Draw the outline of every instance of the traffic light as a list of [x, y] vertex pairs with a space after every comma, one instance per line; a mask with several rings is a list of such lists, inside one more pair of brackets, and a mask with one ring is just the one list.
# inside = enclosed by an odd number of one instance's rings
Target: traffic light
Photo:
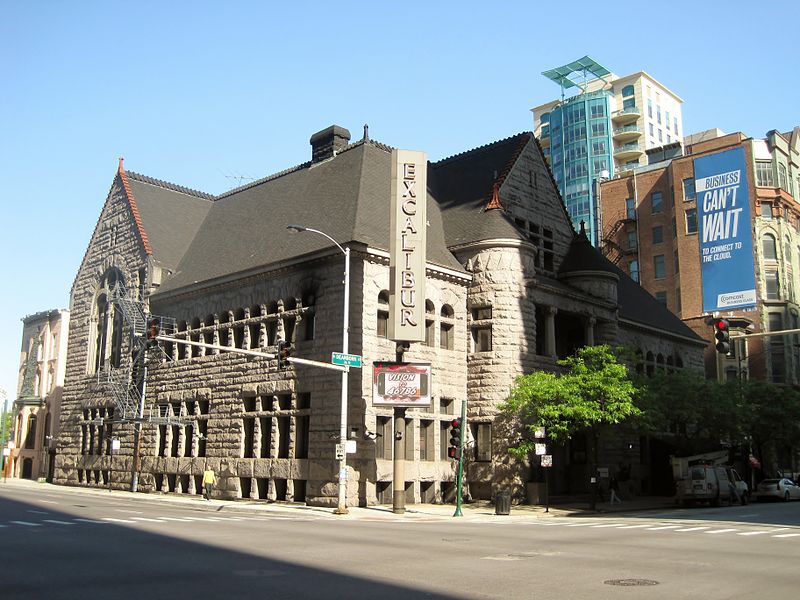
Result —
[[730, 342], [729, 323], [727, 319], [714, 319], [713, 325], [715, 330], [716, 348], [717, 352], [721, 354], [728, 354], [730, 351]]
[[462, 423], [460, 418], [456, 418], [451, 421], [450, 438], [450, 445], [448, 449], [448, 457], [452, 459], [460, 460], [462, 453], [462, 431], [461, 427]]
[[288, 368], [289, 364], [288, 360], [291, 355], [293, 350], [292, 345], [290, 341], [282, 340], [279, 339], [277, 343], [277, 354], [278, 368], [283, 369]]
[[156, 347], [158, 343], [157, 338], [160, 333], [160, 322], [158, 318], [152, 318], [148, 321], [147, 334], [147, 347], [150, 348]]

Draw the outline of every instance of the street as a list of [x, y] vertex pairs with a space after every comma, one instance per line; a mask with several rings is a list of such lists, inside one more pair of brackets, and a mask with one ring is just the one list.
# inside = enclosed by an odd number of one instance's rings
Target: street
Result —
[[162, 497], [67, 489], [46, 485], [0, 484], [0, 530], [4, 565], [0, 598], [94, 599], [159, 598], [518, 598], [523, 599], [688, 598], [721, 599], [795, 596], [798, 582], [795, 569], [800, 555], [800, 502], [580, 516], [521, 515], [454, 518], [434, 515], [414, 520], [382, 511], [362, 511], [344, 518], [331, 515], [329, 511], [281, 508], [246, 511], [211, 501], [165, 502]]

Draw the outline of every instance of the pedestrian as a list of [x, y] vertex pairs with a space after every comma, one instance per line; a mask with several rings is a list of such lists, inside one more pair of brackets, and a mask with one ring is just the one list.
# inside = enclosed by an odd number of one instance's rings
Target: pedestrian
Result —
[[612, 475], [609, 482], [610, 498], [610, 504], [614, 504], [617, 503], [621, 504], [622, 502], [618, 494], [619, 490], [619, 484], [617, 479], [615, 475]]
[[216, 477], [213, 468], [207, 467], [203, 474], [204, 496], [206, 500], [210, 500], [211, 492], [212, 494], [213, 487], [216, 483]]

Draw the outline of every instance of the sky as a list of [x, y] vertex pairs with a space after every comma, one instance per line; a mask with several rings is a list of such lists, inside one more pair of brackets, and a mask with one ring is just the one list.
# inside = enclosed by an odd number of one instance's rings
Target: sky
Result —
[[16, 398], [23, 316], [69, 306], [70, 289], [122, 157], [128, 170], [214, 194], [310, 160], [309, 136], [333, 123], [345, 127], [359, 140], [367, 123], [371, 138], [394, 147], [426, 151], [434, 161], [534, 128], [531, 107], [559, 97], [559, 88], [540, 73], [587, 55], [620, 76], [643, 70], [682, 97], [684, 133], [714, 128], [761, 138], [772, 128], [787, 132], [800, 123], [795, 37], [790, 29], [800, 16], [797, 0], [775, 0], [754, 4], [740, 0], [602, 3], [574, 0], [566, 4], [523, 1], [294, 2], [192, 1], [81, 2], [0, 0], [0, 257], [0, 387], [11, 401]]

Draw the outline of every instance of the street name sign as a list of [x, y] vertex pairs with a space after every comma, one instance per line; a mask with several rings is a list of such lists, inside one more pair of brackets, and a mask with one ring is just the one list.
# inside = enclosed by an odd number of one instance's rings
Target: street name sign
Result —
[[360, 368], [362, 365], [362, 357], [359, 355], [348, 354], [337, 352], [332, 352], [332, 363], [337, 365], [341, 365], [351, 367], [356, 367]]

